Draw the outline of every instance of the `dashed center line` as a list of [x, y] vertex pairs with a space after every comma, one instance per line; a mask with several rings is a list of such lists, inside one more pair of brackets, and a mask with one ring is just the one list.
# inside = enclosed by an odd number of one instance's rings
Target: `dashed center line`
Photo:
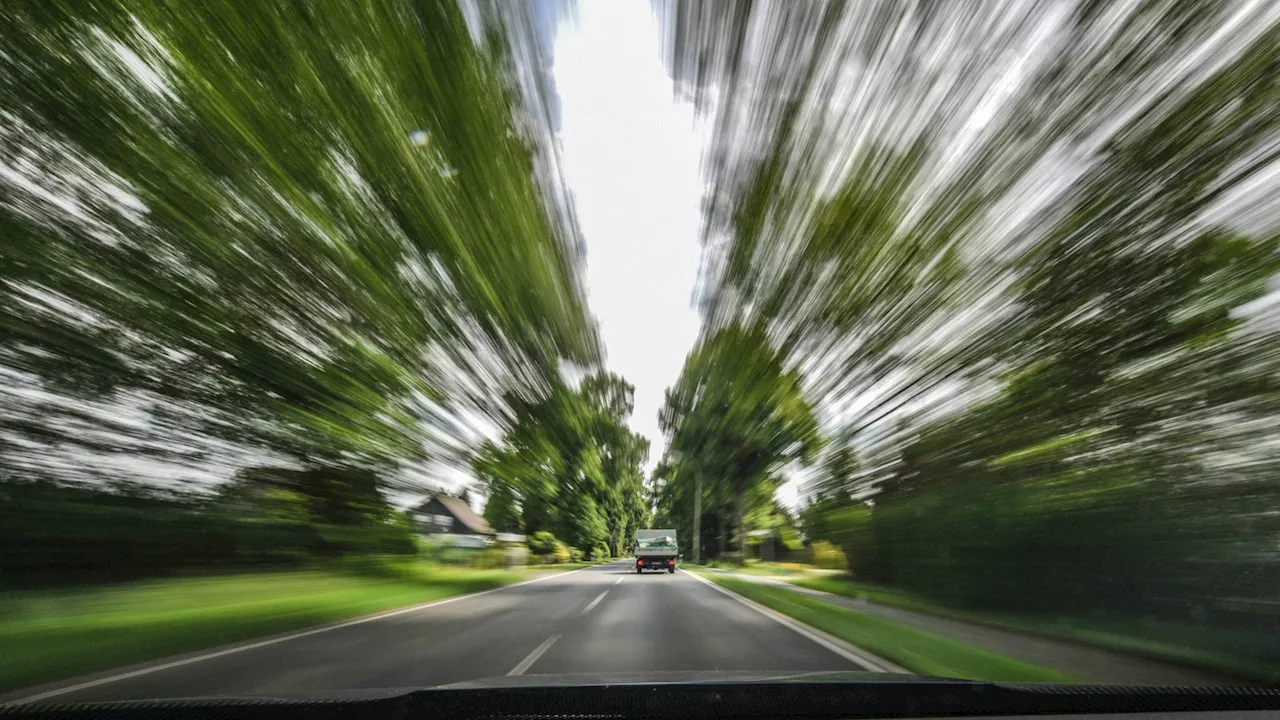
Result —
[[621, 576], [619, 577], [618, 577], [614, 584], [616, 585], [617, 584], [621, 583], [625, 576]]
[[598, 605], [608, 593], [610, 591], [606, 590], [601, 593], [583, 610], [581, 614], [585, 615]]
[[555, 634], [550, 637], [535, 649], [507, 674], [509, 676], [517, 676], [521, 675], [529, 669], [561, 636], [561, 634]]

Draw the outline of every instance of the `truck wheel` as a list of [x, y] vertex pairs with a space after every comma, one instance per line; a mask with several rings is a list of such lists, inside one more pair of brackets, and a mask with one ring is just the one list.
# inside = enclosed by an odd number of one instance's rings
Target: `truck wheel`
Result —
[[643, 573], [642, 572], [642, 568], [638, 567], [636, 569], [636, 573], [639, 574]]
[[675, 569], [676, 568], [672, 567], [668, 569], [670, 574], [674, 574]]

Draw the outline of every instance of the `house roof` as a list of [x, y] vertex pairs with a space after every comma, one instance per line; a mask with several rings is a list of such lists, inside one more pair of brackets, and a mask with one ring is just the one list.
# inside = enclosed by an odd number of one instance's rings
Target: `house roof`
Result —
[[433, 499], [441, 503], [454, 518], [469, 531], [474, 534], [493, 535], [495, 531], [484, 518], [478, 515], [461, 499], [440, 493], [433, 496]]

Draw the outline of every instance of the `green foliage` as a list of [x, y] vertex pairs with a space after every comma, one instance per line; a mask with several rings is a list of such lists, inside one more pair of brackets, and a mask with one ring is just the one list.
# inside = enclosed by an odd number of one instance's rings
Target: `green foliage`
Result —
[[848, 561], [844, 552], [830, 543], [823, 541], [815, 541], [810, 544], [811, 563], [819, 568], [828, 569], [848, 569]]
[[556, 564], [561, 564], [575, 561], [569, 546], [558, 540], [554, 541], [552, 551], [546, 557]]
[[473, 567], [483, 569], [491, 569], [505, 567], [507, 555], [505, 549], [500, 547], [489, 548], [475, 553], [474, 552], [469, 563]]
[[490, 526], [499, 532], [515, 532], [521, 528], [520, 515], [515, 493], [508, 483], [496, 479], [490, 482], [488, 489], [489, 494], [483, 512], [483, 516]]
[[[417, 552], [410, 526], [403, 514], [389, 514], [381, 520], [341, 525], [278, 516], [279, 504], [267, 504], [257, 514], [222, 504], [220, 499], [204, 506], [152, 493], [108, 493], [73, 486], [60, 488], [46, 483], [6, 484], [0, 492], [0, 569], [8, 584], [52, 583], [122, 580], [166, 573], [185, 568], [219, 566], [278, 566], [302, 563], [318, 557], [354, 553], [383, 553], [411, 555]], [[279, 501], [279, 490], [271, 489], [269, 497]]]
[[544, 397], [531, 401], [516, 397], [509, 398], [513, 416], [502, 442], [487, 445], [475, 456], [474, 467], [490, 496], [484, 513], [498, 527], [520, 526], [526, 533], [551, 532], [575, 547], [586, 548], [602, 545], [619, 548], [627, 544], [647, 514], [642, 469], [648, 455], [648, 441], [627, 428], [627, 418], [631, 411], [633, 388], [619, 376], [603, 372], [587, 376], [576, 389], [561, 382], [553, 383]]
[[[5, 98], [0, 138], [9, 172], [0, 179], [0, 406], [0, 502], [6, 503], [0, 557], [6, 570], [85, 574], [136, 575], [195, 565], [285, 563], [318, 553], [410, 551], [412, 543], [382, 498], [393, 476], [427, 457], [456, 462], [463, 433], [456, 418], [505, 412], [504, 392], [531, 397], [559, 377], [560, 362], [597, 363], [601, 352], [580, 280], [581, 250], [548, 125], [524, 110], [525, 87], [502, 57], [532, 41], [533, 28], [509, 27], [478, 46], [458, 4], [392, 1], [359, 9], [335, 0], [291, 4], [229, 2], [56, 4], [19, 0], [0, 9], [0, 90]], [[25, 482], [105, 488], [121, 481], [122, 468], [161, 463], [156, 480], [175, 488], [194, 470], [233, 467], [263, 455], [301, 468], [245, 470], [210, 502], [133, 502], [108, 489], [92, 501], [33, 508]], [[498, 529], [517, 529], [511, 501], [491, 514]]]
[[541, 562], [559, 564], [571, 562], [577, 562], [581, 560], [581, 553], [576, 548], [572, 549], [566, 544], [547, 531], [539, 531], [530, 536], [527, 541], [530, 549], [533, 554], [541, 558]]
[[[1276, 422], [1280, 414], [1280, 349], [1274, 300], [1280, 253], [1274, 214], [1275, 138], [1280, 135], [1280, 25], [1258, 5], [1230, 0], [1206, 8], [1192, 3], [1085, 4], [1062, 15], [1043, 4], [964, 0], [909, 14], [872, 3], [725, 4], [678, 0], [665, 6], [675, 83], [716, 112], [708, 159], [707, 274], [701, 298], [708, 327], [766, 327], [785, 367], [800, 368], [832, 440], [807, 488], [800, 522], [807, 537], [840, 545], [855, 577], [907, 590], [949, 607], [1112, 618], [1118, 623], [1190, 623], [1224, 635], [1270, 638], [1249, 651], [1258, 659], [1277, 657], [1275, 600], [1280, 581]], [[680, 488], [691, 468], [680, 467], [661, 489], [672, 519], [691, 512], [693, 494]], [[1038, 47], [1051, 34], [1053, 48], [1020, 56], [1017, 73], [985, 72], [1013, 47]], [[701, 499], [708, 524], [722, 525], [726, 498], [712, 486]], [[924, 57], [947, 57], [955, 73], [941, 77]]]
[[245, 517], [265, 515], [285, 515], [297, 521], [336, 525], [359, 525], [391, 520], [391, 511], [379, 489], [379, 482], [376, 474], [367, 470], [328, 468], [293, 470], [278, 468], [249, 468], [238, 473], [232, 481], [221, 486], [213, 505], [219, 509]]
[[583, 551], [575, 547], [570, 547], [570, 561], [574, 563], [581, 563], [586, 557]]
[[539, 531], [534, 533], [527, 538], [527, 543], [531, 552], [536, 555], [548, 555], [554, 552], [557, 541], [553, 534], [547, 531]]
[[570, 542], [592, 544], [605, 541], [608, 537], [608, 521], [600, 507], [594, 499], [584, 494], [575, 493], [564, 500], [562, 504], [563, 512], [557, 519], [557, 523]]
[[[500, 390], [531, 393], [557, 374], [560, 359], [595, 363], [600, 351], [579, 279], [581, 258], [566, 199], [556, 181], [550, 131], [530, 122], [496, 48], [478, 47], [457, 4], [395, 1], [355, 12], [343, 2], [245, 4], [221, 0], [185, 5], [106, 2], [93, 6], [20, 1], [0, 9], [0, 89], [7, 100], [0, 141], [17, 169], [0, 180], [0, 307], [4, 308], [0, 352], [6, 413], [0, 427], [0, 480], [99, 481], [117, 479], [93, 458], [123, 452], [188, 463], [231, 464], [267, 449], [304, 467], [303, 486], [269, 493], [267, 513], [282, 522], [310, 522], [302, 508], [328, 496], [328, 505], [309, 508], [317, 522], [346, 525], [388, 475], [371, 472], [416, 462], [461, 436], [448, 418], [467, 411], [493, 415], [504, 407]], [[82, 453], [79, 465], [58, 460], [60, 448]], [[23, 442], [25, 462], [14, 462], [13, 441]]]
[[846, 567], [854, 577], [877, 573], [874, 538], [871, 522], [871, 508], [864, 504], [828, 498], [814, 502], [807, 506], [802, 514], [804, 530], [810, 538], [824, 538], [834, 543], [840, 548], [846, 559]]
[[609, 559], [612, 556], [608, 548], [604, 545], [600, 544], [592, 547], [590, 559], [596, 561], [600, 561]]
[[732, 520], [738, 555], [745, 553], [749, 511], [762, 506], [773, 508], [772, 493], [781, 482], [776, 473], [790, 462], [810, 462], [821, 445], [816, 420], [802, 392], [798, 373], [787, 370], [762, 328], [733, 325], [707, 336], [689, 355], [676, 385], [668, 390], [659, 421], [669, 437], [667, 474], [657, 496], [660, 512], [674, 520], [681, 531], [687, 526], [679, 516], [692, 510], [692, 495], [701, 480], [703, 512]]
[[743, 553], [736, 552], [728, 552], [720, 553], [715, 559], [715, 566], [720, 567], [730, 567], [737, 568], [745, 565], [746, 559]]

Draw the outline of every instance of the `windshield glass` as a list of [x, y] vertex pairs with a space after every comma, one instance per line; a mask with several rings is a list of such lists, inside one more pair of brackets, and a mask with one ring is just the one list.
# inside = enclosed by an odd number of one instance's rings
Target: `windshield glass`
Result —
[[711, 673], [825, 678], [852, 671], [994, 680], [1193, 686], [1277, 681], [1280, 661], [1280, 2], [569, 0], [83, 1], [1, 0], [0, 29], [0, 697], [64, 701], [277, 695], [474, 682], [706, 680]]

